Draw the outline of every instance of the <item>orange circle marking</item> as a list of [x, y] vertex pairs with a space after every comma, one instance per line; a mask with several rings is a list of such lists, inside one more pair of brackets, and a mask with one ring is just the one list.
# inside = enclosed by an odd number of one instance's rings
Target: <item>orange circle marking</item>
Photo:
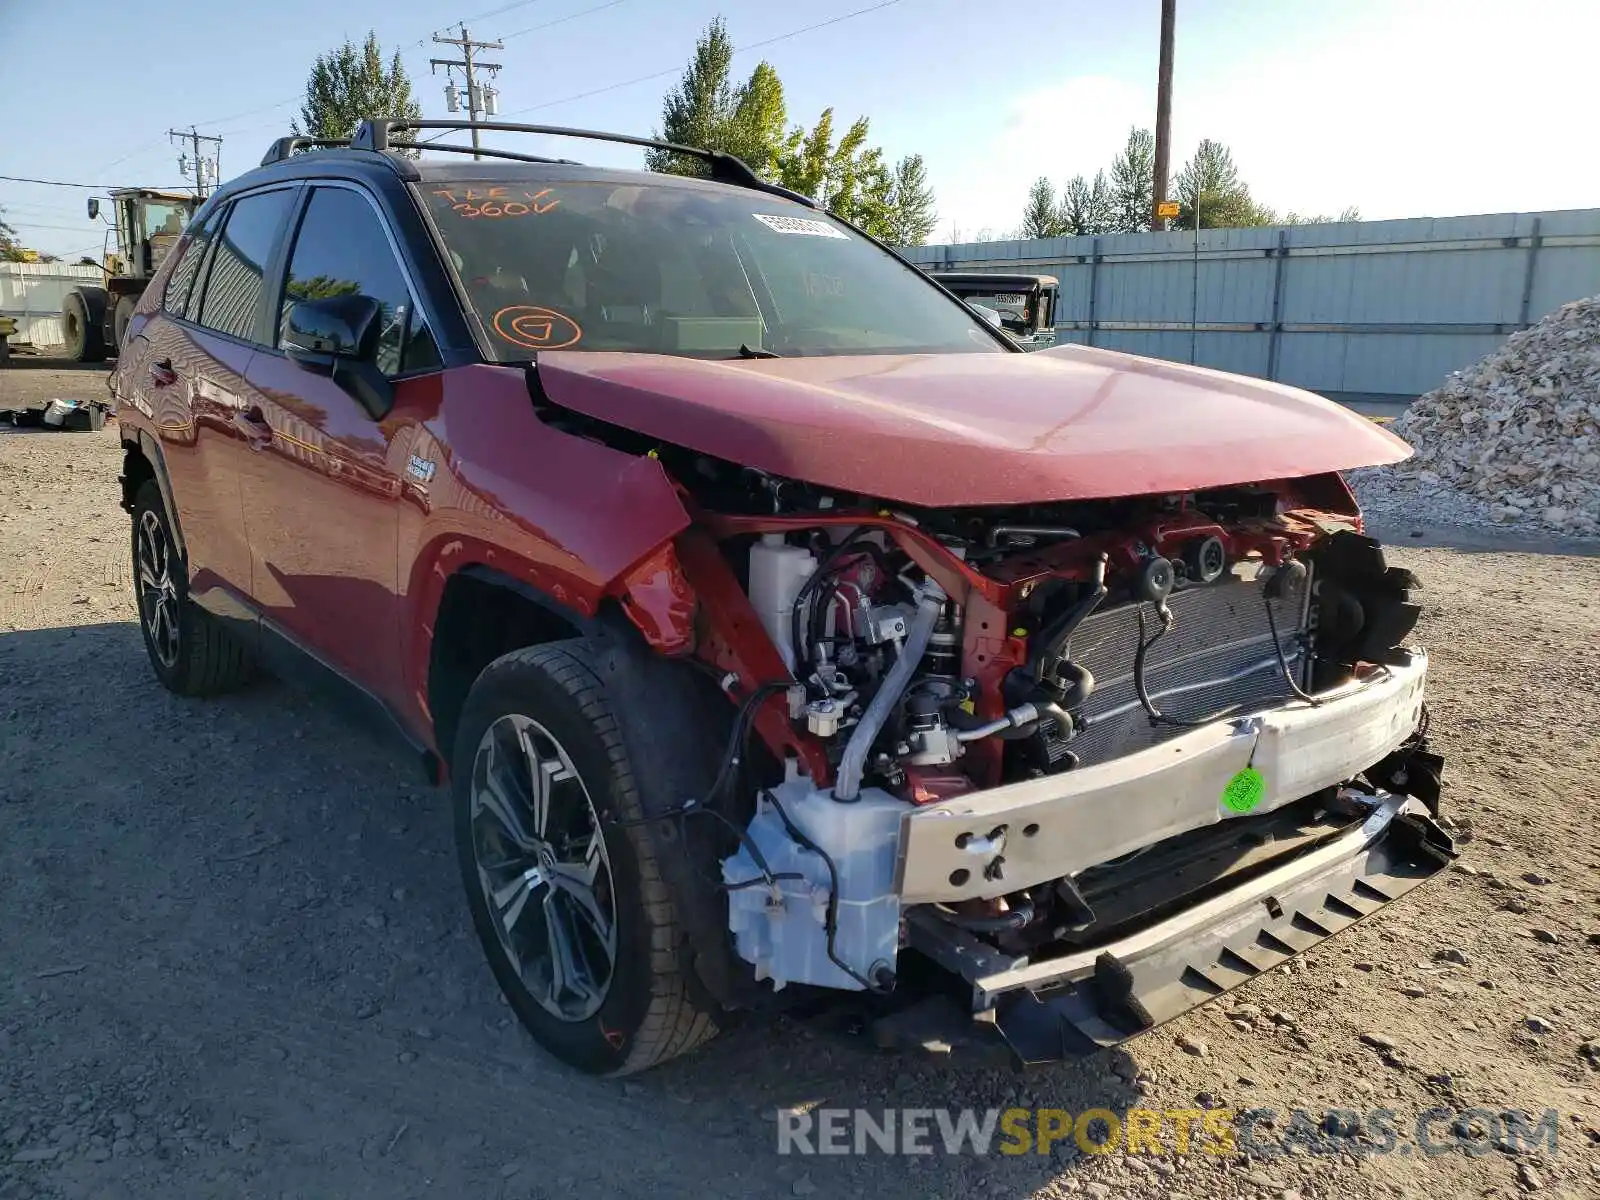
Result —
[[524, 348], [536, 350], [560, 349], [574, 345], [582, 338], [581, 328], [572, 318], [555, 310], [536, 306], [520, 305], [503, 308], [494, 314], [492, 322], [495, 332], [506, 341]]

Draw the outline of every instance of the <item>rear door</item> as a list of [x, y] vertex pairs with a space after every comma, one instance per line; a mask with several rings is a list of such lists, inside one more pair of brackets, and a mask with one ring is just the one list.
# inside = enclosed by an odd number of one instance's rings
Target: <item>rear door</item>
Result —
[[[354, 184], [320, 183], [308, 190], [286, 260], [276, 345], [257, 354], [248, 378], [271, 436], [244, 478], [244, 509], [253, 557], [253, 588], [264, 618], [301, 647], [392, 707], [403, 699], [399, 643], [398, 529], [401, 488], [415, 425], [406, 415], [407, 382], [437, 372], [440, 359], [381, 209], [369, 193]], [[373, 414], [331, 377], [302, 368], [283, 353], [282, 324], [293, 302], [351, 293], [372, 296], [384, 309], [376, 364], [396, 384], [396, 408], [388, 414]]]
[[251, 432], [240, 419], [249, 406], [246, 379], [266, 281], [296, 190], [281, 188], [242, 196], [217, 209], [187, 245], [169, 277], [161, 312], [143, 327], [135, 352], [136, 364], [130, 381], [155, 424], [187, 557], [192, 595], [209, 607], [222, 607], [219, 590], [248, 598], [251, 584], [251, 562], [241, 503], [240, 477], [251, 456]]

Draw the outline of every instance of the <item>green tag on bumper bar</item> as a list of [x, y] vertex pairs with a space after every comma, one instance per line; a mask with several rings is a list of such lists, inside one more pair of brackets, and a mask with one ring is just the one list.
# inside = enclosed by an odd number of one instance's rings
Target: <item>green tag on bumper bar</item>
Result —
[[1221, 795], [1222, 807], [1232, 813], [1245, 814], [1254, 810], [1263, 799], [1265, 788], [1264, 778], [1258, 770], [1247, 766], [1239, 771], [1228, 781]]

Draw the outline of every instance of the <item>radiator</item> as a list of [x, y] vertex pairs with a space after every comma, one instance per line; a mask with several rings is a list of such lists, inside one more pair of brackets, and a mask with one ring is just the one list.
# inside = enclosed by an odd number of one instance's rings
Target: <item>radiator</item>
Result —
[[[1220, 583], [1181, 590], [1168, 598], [1175, 624], [1148, 652], [1145, 674], [1146, 688], [1156, 708], [1165, 715], [1188, 720], [1203, 720], [1250, 713], [1279, 704], [1293, 696], [1279, 665], [1267, 619], [1262, 584], [1228, 575]], [[1137, 697], [1132, 668], [1140, 637], [1139, 606], [1124, 603], [1089, 615], [1072, 637], [1072, 659], [1092, 672], [1097, 685], [1081, 712], [1087, 727], [1069, 742], [1051, 739], [1051, 757], [1056, 760], [1069, 749], [1086, 766], [1147, 748], [1184, 731], [1179, 725], [1153, 724]], [[1270, 603], [1284, 651], [1297, 682], [1304, 683], [1302, 634], [1307, 623], [1309, 578]], [[1145, 638], [1159, 629], [1159, 619], [1150, 605], [1143, 605]]]

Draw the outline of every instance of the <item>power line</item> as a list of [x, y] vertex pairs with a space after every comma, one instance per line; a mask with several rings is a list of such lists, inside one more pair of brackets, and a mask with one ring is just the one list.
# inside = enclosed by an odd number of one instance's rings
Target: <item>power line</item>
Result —
[[[33, 184], [43, 186], [98, 190], [106, 190], [108, 185], [101, 183], [79, 183], [4, 175], [0, 175], [0, 181]], [[150, 186], [150, 190], [172, 190], [187, 189], [190, 185], [186, 182], [175, 185]]]
[[14, 224], [20, 229], [64, 231], [79, 233], [86, 232], [81, 225], [60, 225], [34, 222], [18, 219]]
[[474, 15], [461, 18], [460, 21], [479, 21], [539, 2], [541, 0], [513, 0], [515, 1], [492, 10]]
[[549, 21], [504, 35], [500, 38], [502, 42], [517, 37], [547, 29], [608, 9], [616, 7], [627, 0], [608, 0], [610, 1], [554, 20]]
[[[807, 33], [899, 4], [903, 0], [882, 0], [877, 4], [844, 14], [757, 42], [735, 48], [734, 53], [742, 53], [779, 43]], [[601, 87], [555, 100], [547, 101], [509, 112], [505, 115], [512, 116], [560, 105], [678, 74], [683, 70], [680, 65], [647, 75]]]

